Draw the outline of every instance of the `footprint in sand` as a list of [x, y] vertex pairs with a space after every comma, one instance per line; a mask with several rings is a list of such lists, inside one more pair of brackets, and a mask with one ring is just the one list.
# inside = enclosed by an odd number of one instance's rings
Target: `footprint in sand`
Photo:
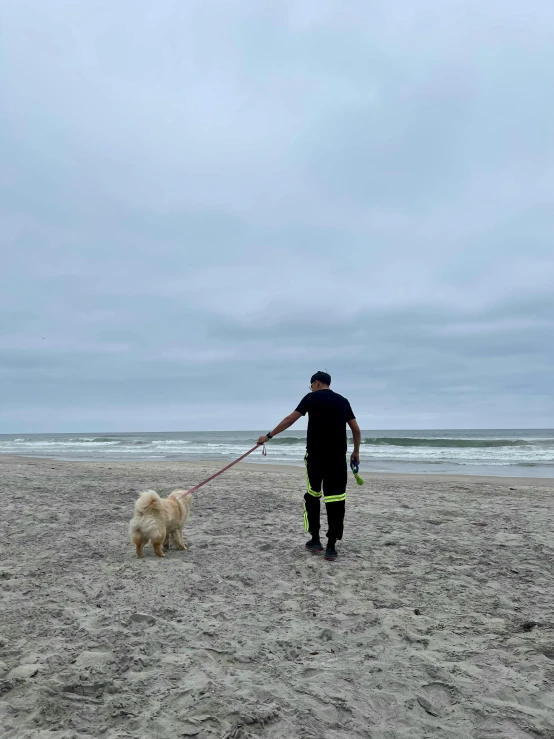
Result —
[[26, 679], [34, 677], [38, 672], [41, 667], [37, 664], [24, 664], [18, 666], [14, 668], [8, 673], [7, 677], [9, 680], [18, 679]]
[[536, 734], [531, 734], [519, 728], [516, 723], [510, 720], [499, 720], [491, 719], [486, 721], [474, 730], [471, 735], [471, 739], [508, 739], [535, 739]]
[[429, 714], [433, 716], [438, 716], [442, 715], [451, 707], [453, 703], [457, 703], [454, 689], [440, 682], [433, 682], [424, 685], [417, 696], [417, 701], [422, 708]]
[[105, 683], [96, 683], [86, 684], [77, 683], [65, 685], [62, 690], [65, 694], [66, 693], [84, 697], [99, 699], [104, 695]]
[[156, 622], [156, 618], [154, 616], [147, 614], [136, 613], [131, 615], [129, 620], [131, 624], [134, 623], [142, 623], [146, 624], [150, 626]]
[[107, 665], [114, 662], [116, 658], [113, 652], [108, 650], [103, 651], [103, 650], [94, 651], [84, 651], [79, 655], [75, 661], [75, 665], [79, 667], [92, 669], [97, 668], [103, 668]]

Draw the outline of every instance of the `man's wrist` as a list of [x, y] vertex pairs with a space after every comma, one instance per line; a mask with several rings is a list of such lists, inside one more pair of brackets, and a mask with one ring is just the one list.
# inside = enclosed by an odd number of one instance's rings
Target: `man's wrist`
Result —
[[273, 435], [269, 432], [268, 431], [266, 435], [268, 439], [272, 439], [273, 437]]

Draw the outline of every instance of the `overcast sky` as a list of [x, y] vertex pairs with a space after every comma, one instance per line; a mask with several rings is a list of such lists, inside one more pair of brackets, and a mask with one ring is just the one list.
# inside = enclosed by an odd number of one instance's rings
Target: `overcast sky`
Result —
[[1, 5], [0, 82], [0, 432], [251, 429], [267, 430], [293, 409], [308, 389], [310, 374], [325, 367], [333, 376], [333, 388], [349, 397], [363, 428], [554, 427], [554, 3], [550, 0], [162, 0], [3, 0]]

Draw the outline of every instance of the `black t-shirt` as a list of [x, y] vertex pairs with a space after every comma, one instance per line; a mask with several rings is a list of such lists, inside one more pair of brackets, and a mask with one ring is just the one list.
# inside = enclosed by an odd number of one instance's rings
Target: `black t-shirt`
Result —
[[296, 410], [304, 416], [307, 412], [309, 416], [307, 434], [307, 452], [315, 455], [340, 454], [346, 453], [347, 447], [346, 424], [355, 417], [349, 402], [346, 398], [329, 389], [325, 389], [308, 393], [300, 402]]

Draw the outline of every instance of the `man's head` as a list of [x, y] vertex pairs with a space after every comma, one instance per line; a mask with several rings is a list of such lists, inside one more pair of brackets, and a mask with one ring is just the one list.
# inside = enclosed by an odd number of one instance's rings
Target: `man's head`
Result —
[[323, 389], [328, 389], [331, 383], [331, 376], [327, 372], [317, 371], [311, 378], [310, 384], [310, 388], [312, 392]]

